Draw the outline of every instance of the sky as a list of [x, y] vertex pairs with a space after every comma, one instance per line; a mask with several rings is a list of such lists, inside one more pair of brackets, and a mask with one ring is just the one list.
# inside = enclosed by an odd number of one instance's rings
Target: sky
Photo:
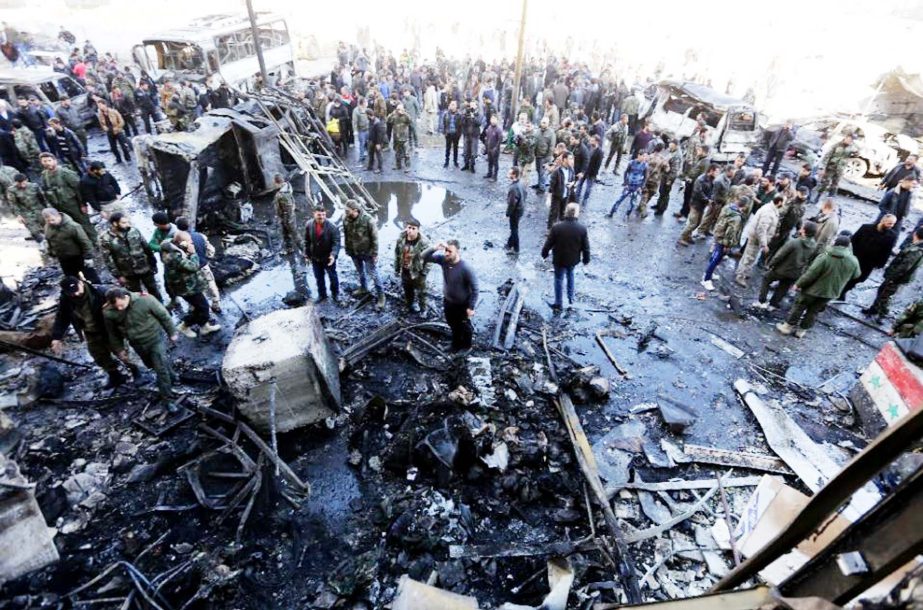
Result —
[[[568, 52], [596, 69], [605, 64], [631, 79], [648, 77], [660, 65], [663, 76], [679, 77], [694, 74], [721, 90], [741, 96], [753, 86], [761, 111], [768, 115], [802, 117], [832, 111], [860, 112], [877, 76], [896, 67], [918, 74], [923, 66], [919, 43], [923, 38], [923, 4], [895, 0], [835, 1], [782, 0], [748, 4], [735, 0], [620, 2], [586, 0], [573, 5], [581, 12], [567, 13], [568, 4], [555, 0], [527, 0], [526, 48], [528, 54], [540, 54], [545, 44], [555, 53]], [[355, 40], [359, 29], [367, 26], [373, 39], [396, 51], [418, 43], [423, 57], [431, 57], [437, 45], [450, 54], [492, 57], [514, 57], [522, 7], [522, 0], [466, 0], [448, 17], [443, 5], [426, 0], [392, 1], [351, 0], [347, 11], [334, 18], [314, 14], [316, 3], [281, 0], [253, 0], [255, 10], [272, 10], [283, 16], [304, 50], [320, 47], [325, 56], [337, 39]], [[90, 37], [100, 51], [113, 50], [128, 61], [131, 45], [158, 31], [183, 25], [198, 15], [246, 11], [243, 0], [197, 0], [192, 7], [187, 0], [166, 0], [145, 6], [144, 18], [139, 20], [136, 0], [0, 0], [0, 18], [21, 28], [55, 34], [63, 22], [82, 40]]]

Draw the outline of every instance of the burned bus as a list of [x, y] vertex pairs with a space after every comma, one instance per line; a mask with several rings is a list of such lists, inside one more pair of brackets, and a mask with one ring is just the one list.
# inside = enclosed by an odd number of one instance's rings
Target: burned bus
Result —
[[[168, 78], [205, 83], [214, 88], [223, 82], [243, 91], [251, 91], [260, 72], [251, 24], [246, 15], [215, 15], [194, 20], [187, 27], [171, 30], [145, 39], [133, 48], [134, 61], [158, 82]], [[294, 57], [290, 34], [285, 19], [271, 13], [257, 13], [256, 25], [268, 75], [283, 78], [294, 75]]]

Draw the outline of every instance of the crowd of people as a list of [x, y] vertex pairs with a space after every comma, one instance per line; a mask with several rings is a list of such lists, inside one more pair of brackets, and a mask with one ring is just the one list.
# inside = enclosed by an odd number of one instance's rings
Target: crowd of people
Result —
[[[815, 166], [804, 163], [795, 175], [781, 166], [795, 127], [789, 122], [770, 139], [762, 167], [749, 166], [745, 153], [723, 166], [711, 162], [711, 131], [702, 116], [691, 136], [678, 140], [653, 130], [642, 114], [643, 94], [606, 72], [594, 76], [585, 65], [553, 60], [527, 63], [514, 103], [512, 64], [449, 60], [440, 53], [432, 64], [418, 64], [411, 53], [396, 57], [378, 49], [372, 62], [365, 50], [341, 45], [337, 66], [327, 78], [291, 84], [293, 93], [314, 108], [345, 161], [352, 156], [369, 171], [382, 172], [384, 153], [391, 150], [395, 168], [408, 171], [423, 132], [444, 141], [443, 167], [475, 173], [478, 162], [486, 158], [485, 178], [497, 182], [502, 153], [510, 155], [506, 208], [510, 231], [506, 246], [511, 257], [520, 252], [519, 225], [529, 204], [529, 190], [548, 208], [547, 231], [540, 256], [553, 259], [555, 314], [575, 302], [575, 266], [590, 262], [590, 232], [579, 219], [604, 171], [621, 178], [622, 187], [606, 216], [666, 216], [676, 186], [683, 192], [672, 216], [682, 224], [676, 244], [684, 249], [711, 242], [701, 284], [712, 292], [724, 259], [740, 258], [732, 277], [745, 290], [757, 269], [763, 269], [754, 309], [780, 309], [792, 287], [797, 295], [779, 332], [803, 337], [829, 302], [842, 299], [877, 268], [885, 268], [884, 280], [866, 313], [881, 322], [897, 289], [911, 281], [923, 258], [923, 223], [918, 223], [899, 246], [899, 234], [921, 175], [914, 154], [884, 175], [878, 216], [853, 233], [841, 231], [835, 195], [846, 162], [853, 153], [853, 134], [845, 133]], [[220, 328], [211, 315], [220, 312], [220, 297], [207, 261], [214, 254], [206, 237], [190, 229], [190, 220], [155, 213], [155, 234], [146, 240], [119, 207], [121, 187], [100, 160], [87, 160], [86, 129], [66, 99], [53, 112], [35, 99], [19, 100], [16, 112], [0, 103], [0, 192], [8, 206], [63, 270], [61, 302], [54, 332], [56, 351], [69, 325], [80, 330], [90, 353], [116, 387], [125, 381], [119, 367], [140, 374], [125, 349], [128, 344], [155, 373], [161, 398], [171, 407], [174, 378], [164, 340], [209, 335]], [[234, 104], [234, 93], [226, 86], [200, 92], [186, 82], [158, 84], [119, 65], [110, 55], [99, 56], [89, 43], [60, 66], [86, 85], [116, 163], [130, 159], [129, 136], [138, 134], [137, 117], [152, 134], [163, 110], [175, 130], [188, 128], [191, 118], [211, 108]], [[319, 302], [341, 298], [337, 262], [342, 248], [353, 261], [359, 281], [355, 296], [375, 295], [378, 310], [385, 308], [385, 294], [378, 264], [380, 246], [375, 222], [358, 201], [347, 201], [341, 228], [328, 219], [326, 207], [316, 206], [304, 228], [297, 226], [293, 189], [284, 176], [276, 174], [274, 204], [286, 251], [300, 253], [310, 262]], [[459, 240], [431, 243], [416, 220], [409, 220], [394, 247], [394, 273], [402, 287], [408, 311], [426, 314], [426, 280], [433, 264], [442, 268], [444, 313], [456, 352], [470, 350], [479, 291], [476, 271], [463, 259]], [[903, 336], [923, 331], [923, 305], [919, 301], [898, 318], [892, 332]], [[189, 305], [179, 324], [174, 324], [170, 312], [181, 299]], [[161, 295], [157, 281], [158, 261], [163, 268], [167, 297]], [[117, 286], [102, 291], [100, 267]], [[807, 213], [811, 202], [821, 202], [816, 214]], [[92, 222], [91, 212], [99, 213], [99, 227]]]
[[[682, 191], [682, 205], [672, 215], [683, 224], [676, 244], [684, 248], [708, 241], [712, 242], [701, 284], [708, 291], [715, 290], [716, 271], [726, 257], [739, 258], [733, 280], [744, 289], [757, 268], [764, 271], [754, 308], [777, 309], [792, 286], [798, 292], [787, 322], [778, 325], [781, 333], [804, 336], [829, 301], [841, 301], [856, 284], [867, 280], [872, 270], [886, 265], [885, 279], [873, 303], [862, 310], [881, 324], [898, 287], [911, 281], [923, 257], [923, 221], [912, 228], [898, 250], [894, 249], [920, 178], [917, 155], [910, 155], [881, 178], [882, 196], [876, 218], [854, 234], [839, 229], [840, 213], [834, 198], [848, 161], [856, 152], [853, 134], [845, 131], [816, 164], [804, 163], [794, 173], [781, 167], [797, 128], [790, 120], [770, 136], [761, 167], [750, 167], [747, 153], [722, 166], [710, 161], [713, 132], [701, 113], [691, 136], [678, 140], [653, 130], [644, 117], [642, 90], [615, 79], [609, 70], [595, 76], [586, 66], [548, 58], [547, 63], [527, 63], [514, 106], [512, 62], [452, 61], [437, 53], [434, 63], [420, 64], [412, 54], [393, 55], [378, 49], [373, 63], [366, 50], [343, 44], [330, 77], [312, 83], [303, 94], [337, 137], [344, 160], [354, 144], [356, 159], [381, 172], [383, 150], [394, 149], [396, 169], [409, 167], [408, 148], [416, 147], [418, 130], [441, 135], [445, 143], [443, 166], [474, 172], [478, 159], [487, 158], [486, 179], [497, 180], [501, 152], [512, 153], [506, 206], [511, 232], [506, 246], [511, 255], [519, 253], [519, 223], [525, 209], [528, 187], [543, 196], [548, 209], [548, 239], [543, 255], [556, 248], [571, 254], [555, 257], [555, 311], [562, 307], [562, 280], [568, 280], [568, 296], [572, 299], [573, 268], [582, 256], [588, 262], [589, 242], [577, 218], [604, 170], [621, 176], [622, 189], [606, 216], [613, 217], [622, 210], [625, 219], [665, 215], [676, 183]], [[868, 240], [871, 230], [888, 239]], [[815, 213], [807, 212], [812, 203], [820, 204]], [[776, 288], [767, 304], [770, 287]]]

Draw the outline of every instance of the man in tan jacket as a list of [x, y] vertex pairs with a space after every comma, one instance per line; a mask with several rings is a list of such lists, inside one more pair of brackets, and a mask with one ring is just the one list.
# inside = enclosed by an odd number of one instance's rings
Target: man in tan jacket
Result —
[[105, 100], [96, 97], [97, 109], [97, 117], [100, 127], [106, 134], [109, 142], [110, 148], [116, 159], [116, 163], [122, 163], [122, 158], [120, 154], [119, 145], [127, 161], [131, 161], [130, 144], [128, 139], [124, 132], [124, 120], [120, 113], [114, 108], [108, 106]]

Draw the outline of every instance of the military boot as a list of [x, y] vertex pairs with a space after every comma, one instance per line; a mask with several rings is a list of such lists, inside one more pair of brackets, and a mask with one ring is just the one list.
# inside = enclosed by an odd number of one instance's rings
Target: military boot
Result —
[[125, 363], [125, 365], [129, 370], [132, 376], [133, 381], [136, 383], [143, 380], [143, 374], [141, 369], [137, 365], [130, 363]]
[[117, 370], [113, 370], [108, 372], [108, 379], [107, 383], [103, 387], [103, 389], [114, 389], [119, 387], [124, 384], [127, 380], [125, 376]]

